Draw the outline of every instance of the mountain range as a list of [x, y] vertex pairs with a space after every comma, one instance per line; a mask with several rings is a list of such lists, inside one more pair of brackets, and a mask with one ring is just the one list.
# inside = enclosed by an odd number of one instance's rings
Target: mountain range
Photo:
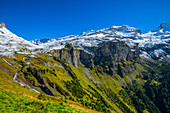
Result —
[[162, 23], [159, 27], [155, 29], [148, 32], [149, 33], [142, 34], [140, 29], [137, 29], [126, 25], [120, 26], [113, 26], [109, 28], [103, 29], [96, 31], [90, 30], [92, 31], [86, 32], [84, 32], [80, 35], [73, 35], [56, 39], [51, 39], [47, 38], [41, 39], [37, 39], [30, 42], [43, 48], [46, 48], [50, 50], [53, 49], [59, 49], [64, 48], [65, 44], [70, 43], [76, 48], [86, 50], [90, 52], [89, 48], [97, 47], [106, 42], [111, 41], [123, 41], [128, 44], [132, 51], [135, 45], [138, 44], [141, 49], [141, 51], [145, 57], [145, 55], [149, 55], [154, 59], [160, 59], [169, 58], [170, 50], [170, 45], [169, 47], [170, 41], [170, 24], [168, 23]]
[[[29, 42], [19, 37], [12, 33], [2, 25], [0, 26], [1, 43], [1, 50], [10, 52], [11, 51], [18, 51], [21, 49], [25, 49], [31, 50], [34, 48], [38, 49], [43, 49], [43, 51], [49, 51], [55, 49], [60, 49], [64, 48], [67, 43], [71, 43], [72, 45], [78, 49], [84, 50], [92, 53], [94, 51], [90, 51], [90, 48], [97, 47], [104, 43], [108, 42], [109, 41], [123, 41], [128, 44], [128, 45], [131, 49], [133, 51], [135, 45], [138, 44], [138, 45], [141, 49], [142, 54], [140, 55], [143, 56], [147, 57], [149, 56], [154, 59], [158, 59], [162, 60], [166, 58], [169, 58], [170, 52], [170, 23], [163, 23], [158, 27], [148, 32], [149, 33], [142, 34], [141, 30], [136, 28], [125, 25], [121, 26], [114, 26], [96, 31], [92, 30], [88, 32], [84, 32], [80, 35], [73, 35], [59, 38], [55, 39], [56, 38], [49, 39], [51, 38], [37, 39]], [[8, 48], [6, 48], [8, 43]], [[19, 47], [16, 46], [18, 45]]]
[[[170, 94], [170, 87], [168, 83], [170, 82], [170, 67], [170, 23], [163, 23], [158, 27], [146, 33], [142, 33], [141, 30], [127, 25], [119, 26], [114, 26], [96, 31], [92, 30], [87, 32], [84, 32], [79, 35], [74, 35], [57, 38], [51, 38], [37, 39], [29, 41], [17, 36], [7, 29], [4, 23], [0, 23], [0, 92], [0, 99], [3, 99], [0, 103], [0, 112], [12, 112], [16, 111], [21, 112], [95, 112], [142, 113], [168, 113], [170, 108], [170, 99], [168, 95]], [[19, 101], [19, 103], [15, 103], [15, 101]]]

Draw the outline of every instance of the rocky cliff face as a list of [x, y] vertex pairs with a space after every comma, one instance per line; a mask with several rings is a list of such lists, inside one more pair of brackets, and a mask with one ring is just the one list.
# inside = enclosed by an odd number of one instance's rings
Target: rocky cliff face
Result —
[[90, 53], [83, 50], [80, 50], [80, 59], [81, 63], [85, 65], [87, 68], [91, 68], [94, 64], [94, 59], [93, 61], [94, 57], [94, 54], [90, 54]]
[[110, 66], [114, 65], [112, 63], [113, 61], [118, 62], [119, 62], [123, 61], [128, 60], [128, 61], [133, 59], [134, 56], [132, 52], [128, 46], [123, 42], [108, 42], [106, 43], [102, 45], [100, 45], [102, 46], [96, 49], [98, 50], [94, 51], [95, 55], [94, 60], [94, 62], [97, 66], [98, 64], [101, 65], [105, 65]]
[[60, 50], [56, 50], [54, 55], [56, 56], [54, 57], [59, 57], [59, 58], [67, 63], [67, 64], [72, 65], [77, 68], [80, 64], [80, 54], [79, 50], [74, 47], [70, 44], [68, 44], [65, 46], [66, 47]]
[[79, 50], [74, 47], [70, 44], [67, 44], [64, 48], [60, 50], [56, 50], [54, 56], [57, 57], [58, 57], [63, 61], [70, 65], [72, 65], [77, 68], [82, 64], [87, 68], [91, 68], [92, 69], [96, 66], [102, 67], [102, 72], [110, 74], [110, 75], [117, 74], [123, 77], [129, 74], [124, 71], [124, 73], [121, 68], [123, 68], [128, 72], [135, 70], [136, 69], [132, 66], [130, 66], [134, 64], [128, 65], [126, 65], [128, 61], [134, 63], [139, 61], [140, 48], [139, 48], [137, 43], [135, 47], [134, 46], [134, 51], [131, 51], [131, 48], [124, 42], [119, 41], [115, 42], [110, 42], [112, 41], [105, 43], [104, 43], [99, 46], [99, 47], [94, 48], [90, 48], [86, 49], [90, 52], [88, 52], [84, 50]]
[[85, 67], [90, 68], [94, 65], [107, 66], [112, 67], [114, 66], [114, 62], [130, 61], [133, 60], [138, 61], [138, 57], [140, 53], [140, 49], [137, 44], [134, 48], [136, 49], [133, 51], [131, 51], [131, 48], [124, 42], [119, 41], [115, 42], [110, 42], [112, 41], [105, 43], [104, 43], [99, 46], [100, 47], [93, 48], [89, 48], [88, 47], [89, 51], [93, 51], [90, 53], [88, 52], [83, 50], [79, 50], [74, 47], [70, 44], [67, 44], [64, 48], [60, 50], [56, 50], [55, 52], [55, 56], [60, 58], [60, 59], [64, 61], [70, 65], [77, 67], [81, 64], [85, 65]]
[[[88, 48], [89, 50], [93, 52], [93, 54], [92, 54], [81, 52], [82, 55], [81, 56], [82, 63], [86, 65], [85, 66], [89, 67], [93, 65], [91, 64], [94, 63], [95, 65], [106, 66], [104, 65], [111, 67], [113, 67], [113, 62], [118, 62], [134, 60], [138, 61], [137, 60], [139, 59], [137, 59], [140, 53], [140, 49], [137, 44], [136, 44], [134, 51], [131, 51], [131, 48], [124, 42], [119, 41], [115, 42], [110, 42], [112, 41], [108, 42], [107, 42], [100, 45], [99, 47], [95, 48]], [[83, 63], [84, 62], [86, 63]]]

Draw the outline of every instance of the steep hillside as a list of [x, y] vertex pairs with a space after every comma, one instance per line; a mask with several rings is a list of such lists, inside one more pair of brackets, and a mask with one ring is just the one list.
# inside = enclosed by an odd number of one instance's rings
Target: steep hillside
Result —
[[[78, 103], [75, 102], [68, 99], [66, 99], [62, 96], [59, 97], [49, 96], [42, 93], [38, 93], [34, 91], [30, 90], [30, 88], [26, 86], [23, 86], [15, 81], [14, 82], [14, 78], [13, 78], [16, 72], [16, 70], [12, 68], [20, 69], [19, 68], [21, 67], [15, 62], [11, 59], [4, 57], [5, 58], [0, 58], [0, 112], [36, 112], [34, 113], [40, 112], [38, 113], [47, 112], [56, 112], [61, 113], [59, 112], [67, 113], [78, 112], [82, 113], [91, 112], [98, 113], [85, 107], [84, 107]], [[25, 78], [24, 77], [20, 75], [20, 71], [17, 79], [20, 82], [27, 84], [27, 81], [23, 80]], [[18, 55], [18, 57], [16, 58], [20, 59], [19, 57], [23, 57], [23, 55]], [[5, 59], [10, 63], [6, 63], [3, 59]], [[13, 65], [14, 62], [14, 67], [10, 67]], [[8, 65], [10, 64], [11, 63], [11, 65]]]
[[[151, 48], [155, 50], [158, 49], [153, 46], [145, 46], [150, 43], [148, 37], [143, 37], [153, 34], [155, 30], [152, 31], [148, 34], [141, 34], [140, 30], [125, 25], [123, 26], [114, 26], [110, 28], [97, 31], [91, 31], [87, 33], [83, 33], [79, 36], [74, 36], [64, 37], [57, 40], [55, 39], [47, 39], [32, 41], [33, 44], [15, 36], [18, 41], [10, 41], [12, 37], [6, 32], [0, 35], [0, 39], [5, 39], [16, 46], [11, 50], [8, 44], [0, 44], [10, 52], [10, 57], [5, 50], [1, 50], [0, 67], [0, 94], [1, 100], [0, 107], [2, 112], [12, 112], [16, 111], [21, 112], [30, 112], [28, 111], [37, 112], [95, 112], [142, 113], [168, 113], [170, 108], [169, 99], [169, 75], [170, 71], [168, 62], [159, 59], [167, 59], [169, 54], [167, 48], [167, 51], [162, 48], [159, 48], [166, 53], [164, 56], [155, 58], [150, 54]], [[155, 33], [151, 38], [160, 40], [159, 44], [166, 43], [163, 47], [167, 47], [168, 42], [164, 41], [170, 38], [165, 38], [165, 34], [162, 38], [157, 38]], [[159, 31], [164, 28], [163, 32], [167, 33], [168, 25], [163, 25], [155, 31]], [[7, 30], [2, 23], [0, 30]], [[17, 44], [22, 41], [23, 46]], [[15, 101], [22, 102], [20, 103], [15, 103]]]
[[[120, 112], [135, 112], [139, 111], [135, 107], [135, 105], [131, 99], [132, 97], [127, 96], [127, 93], [123, 90], [135, 81], [136, 81], [139, 86], [142, 87], [146, 81], [142, 77], [142, 72], [145, 71], [140, 64], [133, 60], [129, 61], [121, 59], [116, 62], [114, 60], [112, 64], [98, 64], [94, 65], [90, 68], [86, 68], [80, 61], [76, 64], [75, 60], [71, 60], [76, 58], [75, 54], [71, 58], [70, 49], [71, 47], [73, 52], [75, 51], [80, 52], [70, 45], [65, 48], [59, 52], [60, 56], [56, 56], [56, 51], [51, 51], [50, 55], [40, 53], [35, 55], [23, 54], [16, 53], [14, 58], [5, 58], [10, 64], [14, 65], [18, 72], [18, 80], [23, 83], [27, 84], [38, 91], [43, 93], [49, 95], [57, 97], [63, 97], [69, 99], [89, 108], [94, 109], [98, 111], [109, 112], [113, 111]], [[149, 108], [145, 108], [142, 110], [146, 110]], [[14, 71], [12, 75], [16, 74]], [[9, 72], [6, 69], [5, 72]], [[128, 97], [124, 98], [124, 95]], [[4, 68], [1, 69], [4, 70]]]

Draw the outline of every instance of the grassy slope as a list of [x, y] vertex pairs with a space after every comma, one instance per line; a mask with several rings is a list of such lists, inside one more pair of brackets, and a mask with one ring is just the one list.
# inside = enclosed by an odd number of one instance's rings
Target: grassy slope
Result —
[[[83, 112], [81, 113], [88, 112], [97, 112], [80, 106], [79, 104], [74, 102], [67, 99], [60, 98], [58, 97], [54, 97], [46, 95], [45, 96], [43, 99], [38, 99], [39, 94], [26, 88], [27, 87], [23, 87], [19, 84], [13, 81], [13, 75], [16, 73], [14, 69], [13, 69], [0, 58], [0, 112], [62, 112], [66, 113], [71, 112]], [[16, 65], [12, 59], [4, 58], [7, 59], [11, 64], [15, 64]], [[20, 68], [16, 66], [15, 66], [18, 70]], [[8, 70], [3, 70], [6, 69]]]
[[[33, 66], [37, 71], [44, 70], [51, 70], [49, 71], [44, 72], [46, 73], [38, 72], [38, 74], [43, 80], [44, 84], [41, 84], [31, 73], [30, 75], [26, 77], [27, 81], [33, 81], [27, 83], [32, 86], [33, 82], [37, 87], [33, 87], [36, 89], [40, 91], [42, 90], [37, 86], [45, 86], [52, 91], [52, 93], [57, 97], [54, 97], [46, 95], [46, 97], [48, 97], [46, 101], [59, 102], [65, 102], [68, 104], [73, 106], [73, 107], [77, 106], [77, 107], [89, 112], [89, 109], [83, 109], [84, 103], [89, 103], [89, 105], [84, 105], [91, 109], [95, 109], [94, 104], [102, 103], [105, 102], [105, 106], [108, 106], [111, 110], [111, 112], [115, 111], [119, 113], [126, 112], [129, 110], [129, 112], [137, 112], [133, 104], [132, 103], [128, 103], [123, 99], [119, 93], [120, 92], [122, 88], [121, 86], [123, 83], [126, 87], [126, 84], [131, 82], [130, 78], [128, 77], [134, 78], [140, 74], [137, 72], [141, 70], [138, 68], [129, 74], [129, 76], [124, 76], [126, 77], [122, 78], [118, 75], [111, 76], [103, 73], [103, 74], [99, 72], [100, 71], [96, 68], [93, 70], [88, 69], [90, 74], [90, 75], [84, 72], [84, 68], [81, 64], [78, 69], [72, 66], [68, 65], [65, 68], [62, 64], [62, 63], [54, 60], [49, 56], [45, 54], [37, 54], [35, 58], [30, 57], [29, 59], [25, 59], [25, 55], [20, 54], [16, 54], [14, 59], [10, 58], [4, 58], [7, 60], [16, 68], [19, 70], [21, 70], [20, 61], [24, 61], [24, 63], [30, 62], [32, 68]], [[16, 92], [26, 96], [32, 97], [37, 100], [38, 94], [34, 92], [27, 90], [29, 89], [24, 88], [12, 81], [12, 77], [15, 73], [15, 70], [11, 69], [7, 64], [3, 63], [2, 59], [0, 57], [0, 61], [3, 66], [0, 66], [5, 68], [11, 71], [7, 74], [6, 72], [2, 71], [3, 70], [1, 67], [0, 73], [2, 73], [0, 87], [3, 90]], [[78, 82], [82, 87], [82, 88], [85, 93], [81, 99], [77, 97], [70, 91], [69, 90], [66, 86], [65, 82], [70, 82], [73, 86], [72, 79], [73, 81], [78, 80]], [[25, 65], [22, 71], [19, 72], [19, 77], [24, 83], [23, 76], [23, 71], [27, 71], [28, 65]], [[68, 72], [67, 68], [69, 68], [74, 75], [75, 73], [76, 79], [74, 79]], [[60, 88], [57, 90], [48, 84], [50, 84], [56, 85]], [[131, 62], [127, 61], [129, 62], [125, 62], [126, 66], [133, 66]], [[122, 69], [125, 74], [129, 70], [127, 70], [123, 67], [122, 68]], [[141, 83], [146, 82], [140, 79], [140, 78], [141, 77], [137, 78]], [[102, 98], [103, 101], [99, 101], [97, 100]], [[60, 98], [64, 96], [66, 99], [64, 99]], [[101, 111], [100, 107], [98, 110]], [[63, 66], [62, 68], [58, 66]], [[90, 112], [94, 112], [95, 111], [90, 111]], [[68, 93], [68, 95], [64, 94]], [[79, 89], [76, 90], [79, 91]], [[69, 100], [67, 98], [71, 99]]]
[[67, 113], [71, 113], [76, 112], [85, 113], [85, 112], [79, 109], [74, 108], [70, 106], [66, 105], [62, 103], [51, 102], [45, 101], [41, 101], [30, 98], [32, 97], [27, 96], [23, 96], [23, 94], [20, 94], [12, 92], [5, 91], [0, 89], [0, 112], [32, 112], [36, 113], [49, 112]]

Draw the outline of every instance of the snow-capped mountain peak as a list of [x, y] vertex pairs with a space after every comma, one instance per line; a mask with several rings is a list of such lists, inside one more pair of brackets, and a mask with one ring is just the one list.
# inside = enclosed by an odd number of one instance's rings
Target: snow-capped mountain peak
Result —
[[[117, 26], [112, 26], [112, 27], [99, 30], [95, 31], [93, 30], [87, 31], [89, 32], [84, 32], [80, 35], [73, 35], [56, 39], [41, 39], [33, 41], [31, 42], [38, 45], [42, 47], [49, 48], [49, 50], [54, 49], [60, 49], [64, 47], [67, 43], [70, 43], [77, 48], [87, 50], [87, 48], [96, 47], [97, 47], [103, 43], [109, 41], [117, 41], [117, 40], [126, 42], [132, 49], [132, 51], [137, 42], [139, 45], [139, 47], [141, 47], [143, 52], [148, 53], [153, 58], [155, 58], [169, 55], [168, 50], [169, 52], [169, 46], [168, 46], [170, 41], [169, 27], [170, 24], [166, 23], [164, 23], [154, 30], [149, 31], [148, 33], [142, 34], [140, 29], [137, 29], [133, 27], [131, 27], [127, 25]], [[35, 41], [37, 42], [39, 43], [35, 43]]]
[[118, 30], [116, 31], [129, 32], [135, 32], [139, 30], [140, 29], [137, 29], [133, 27], [131, 27], [127, 25], [123, 25], [121, 26], [114, 26], [111, 28]]
[[170, 23], [163, 23], [158, 27], [162, 28], [166, 28], [164, 29], [170, 30]]
[[42, 47], [49, 48], [49, 49], [60, 48], [65, 47], [62, 45], [68, 44], [66, 43], [71, 43], [76, 47], [79, 49], [84, 49], [88, 47], [96, 47], [102, 43], [106, 41], [111, 41], [117, 39], [115, 38], [122, 39], [129, 39], [133, 38], [134, 39], [138, 39], [140, 36], [141, 32], [140, 30], [133, 27], [131, 27], [127, 25], [122, 25], [124, 26], [112, 26], [112, 27], [99, 30], [95, 31], [93, 30], [86, 32], [81, 33], [83, 34], [78, 35], [74, 35], [63, 37], [56, 39], [40, 39], [31, 41], [31, 43], [38, 45]]
[[169, 31], [170, 33], [170, 23], [162, 23], [160, 26], [150, 32], [164, 32]]
[[23, 38], [19, 37], [18, 36], [14, 34], [6, 28], [4, 23], [0, 23], [0, 55], [11, 56], [12, 56], [15, 51], [26, 51], [31, 50], [35, 48], [36, 48], [38, 47], [28, 41], [24, 40]]
[[153, 38], [158, 39], [168, 39], [170, 36], [170, 23], [162, 23], [160, 26], [155, 29], [152, 30], [147, 33], [143, 34], [143, 37], [149, 37], [151, 39], [155, 39]]

